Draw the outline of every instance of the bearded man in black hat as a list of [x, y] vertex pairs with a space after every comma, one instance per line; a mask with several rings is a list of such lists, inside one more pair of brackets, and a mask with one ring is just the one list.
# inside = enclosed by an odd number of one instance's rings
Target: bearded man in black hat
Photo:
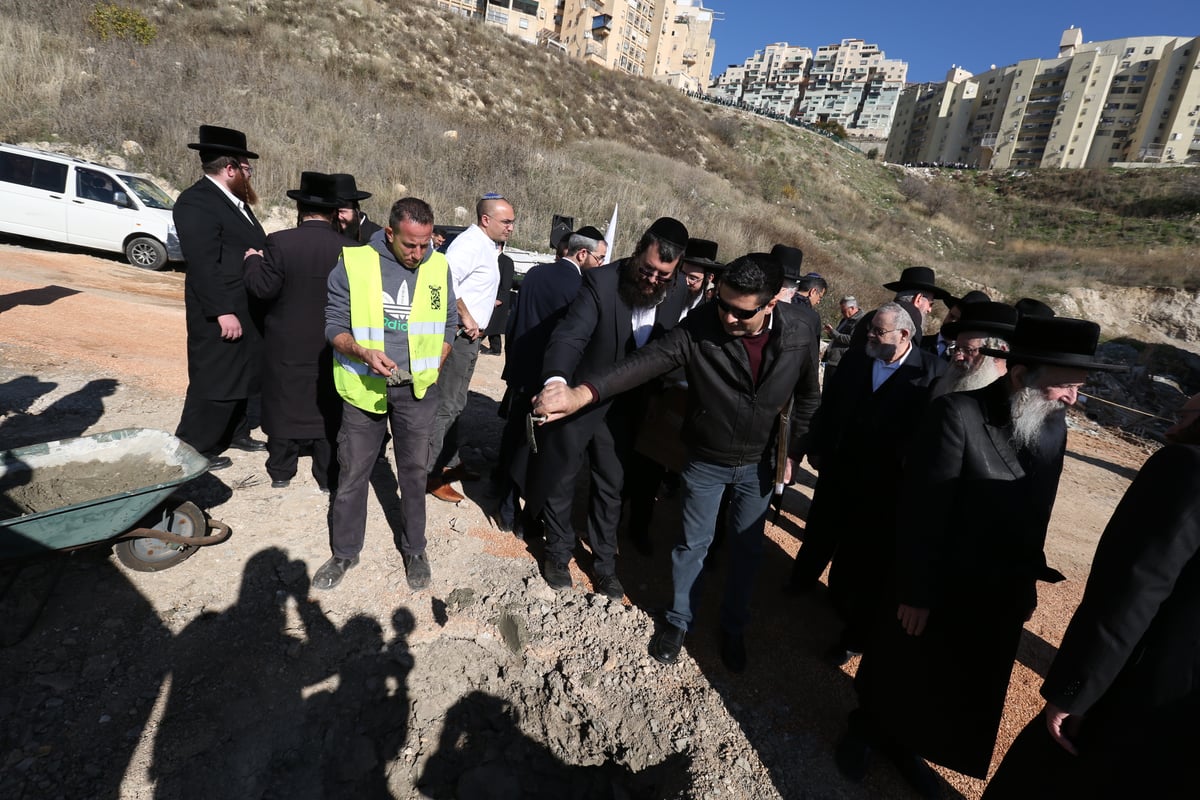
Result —
[[724, 269], [724, 265], [716, 260], [719, 247], [716, 242], [697, 238], [690, 238], [680, 265], [680, 270], [687, 292], [687, 304], [683, 312], [683, 317], [705, 300], [711, 279], [714, 274]]
[[344, 236], [361, 244], [367, 244], [375, 234], [383, 230], [380, 226], [369, 219], [366, 213], [361, 210], [360, 202], [371, 197], [371, 192], [357, 190], [355, 177], [351, 174], [337, 173], [330, 176], [335, 184], [339, 203], [335, 223], [337, 228]]
[[228, 128], [201, 125], [198, 142], [187, 146], [199, 151], [204, 176], [180, 194], [172, 214], [186, 262], [185, 297], [189, 385], [176, 435], [210, 459], [210, 470], [231, 466], [232, 460], [220, 454], [229, 446], [248, 451], [262, 451], [266, 445], [250, 438], [246, 411], [248, 398], [259, 390], [261, 351], [261, 336], [251, 317], [250, 304], [243, 278], [243, 260], [249, 250], [262, 250], [267, 236], [250, 208], [258, 200], [250, 181], [253, 170], [249, 162], [259, 156], [247, 149], [245, 133]]
[[1002, 358], [985, 354], [987, 350], [1008, 351], [1008, 339], [1014, 331], [1018, 316], [1016, 309], [1006, 304], [988, 301], [964, 304], [957, 319], [942, 326], [939, 337], [949, 340], [949, 366], [934, 388], [933, 397], [951, 392], [968, 391], [986, 387], [1007, 372], [1007, 362]]
[[837, 751], [838, 768], [853, 780], [863, 777], [871, 747], [888, 755], [923, 796], [935, 796], [939, 784], [923, 758], [980, 779], [987, 775], [1022, 626], [1036, 608], [1036, 580], [1059, 581], [1063, 576], [1047, 566], [1043, 548], [1066, 449], [1066, 409], [1075, 402], [1090, 370], [1115, 368], [1094, 361], [1100, 326], [1085, 320], [1024, 318], [1017, 323], [1007, 351], [985, 349], [985, 354], [1008, 359], [1008, 374], [982, 389], [945, 395], [930, 405], [903, 473], [903, 496], [924, 502], [922, 513], [897, 515], [893, 602], [881, 611], [854, 682], [861, 702]]
[[337, 462], [335, 449], [342, 404], [333, 382], [332, 350], [325, 337], [324, 318], [327, 279], [345, 247], [355, 245], [333, 227], [340, 200], [333, 176], [315, 172], [302, 172], [299, 189], [286, 192], [297, 203], [298, 227], [268, 235], [265, 252], [254, 251], [246, 257], [244, 280], [250, 293], [268, 304], [264, 324], [264, 355], [262, 369], [262, 427], [268, 438], [266, 467], [274, 488], [285, 488], [296, 473], [302, 446], [312, 451], [312, 475], [321, 491], [336, 489]]
[[[622, 509], [622, 490], [627, 478], [631, 491], [654, 489], [635, 474], [641, 458], [632, 447], [644, 406], [639, 392], [633, 392], [596, 404], [577, 416], [541, 427], [536, 434], [539, 457], [528, 497], [533, 514], [541, 509], [547, 542], [543, 576], [553, 589], [565, 589], [574, 584], [568, 566], [576, 544], [572, 513], [576, 477], [587, 453], [593, 478], [587, 537], [594, 555], [594, 578], [597, 591], [617, 600], [625, 595], [616, 573], [617, 531]], [[665, 217], [655, 221], [639, 241], [632, 256], [585, 272], [579, 292], [551, 337], [543, 363], [543, 383], [560, 382], [575, 385], [588, 380], [677, 325], [686, 301], [686, 289], [675, 273], [689, 239], [687, 228], [677, 220]]]

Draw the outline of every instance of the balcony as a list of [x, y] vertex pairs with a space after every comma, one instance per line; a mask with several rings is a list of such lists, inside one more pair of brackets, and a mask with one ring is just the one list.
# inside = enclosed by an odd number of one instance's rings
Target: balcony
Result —
[[697, 63], [697, 54], [694, 52], [685, 52], [682, 57], [682, 63], [689, 66], [693, 65]]
[[606, 38], [611, 32], [611, 27], [612, 15], [606, 14], [601, 14], [593, 17], [591, 28], [591, 33], [593, 38]]

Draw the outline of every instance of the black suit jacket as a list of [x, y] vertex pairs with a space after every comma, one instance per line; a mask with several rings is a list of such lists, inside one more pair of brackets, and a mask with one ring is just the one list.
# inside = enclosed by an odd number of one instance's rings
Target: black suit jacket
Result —
[[540, 388], [543, 369], [543, 359], [554, 329], [565, 315], [570, 304], [577, 294], [582, 283], [581, 271], [570, 260], [560, 259], [554, 262], [536, 265], [526, 274], [517, 293], [507, 330], [508, 341], [505, 365], [502, 376], [512, 389], [528, 392], [533, 392]]
[[[210, 179], [203, 177], [179, 195], [174, 207], [173, 216], [187, 268], [185, 283], [185, 303], [188, 337], [189, 393], [210, 399], [223, 400], [244, 398], [258, 390], [261, 338], [250, 312], [250, 304], [243, 279], [243, 264], [246, 249], [263, 249], [267, 235], [253, 215], [248, 219]], [[234, 313], [242, 324], [242, 339], [230, 343], [222, 339], [217, 316]]]
[[324, 333], [328, 274], [337, 263], [343, 248], [358, 245], [322, 220], [309, 220], [292, 229], [268, 235], [264, 256], [252, 256], [245, 261], [244, 279], [249, 293], [266, 302], [262, 390], [262, 428], [269, 436], [287, 439], [325, 438], [335, 432], [342, 402], [333, 386], [331, 350]]
[[[615, 362], [636, 350], [632, 327], [632, 309], [618, 296], [618, 274], [628, 260], [621, 261], [589, 270], [584, 274], [581, 288], [561, 323], [555, 328], [544, 359], [543, 378], [562, 377], [573, 385], [594, 379]], [[687, 301], [686, 286], [675, 279], [661, 304], [657, 306], [650, 340], [657, 338], [677, 324]]]

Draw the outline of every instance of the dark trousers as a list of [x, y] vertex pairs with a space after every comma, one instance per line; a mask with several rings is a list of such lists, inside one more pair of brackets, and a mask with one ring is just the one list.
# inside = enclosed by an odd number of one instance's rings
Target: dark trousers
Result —
[[250, 429], [247, 413], [247, 399], [215, 400], [196, 396], [189, 389], [175, 436], [191, 446], [203, 455], [212, 457], [226, 450], [233, 439], [249, 437]]
[[336, 489], [338, 468], [335, 443], [325, 438], [291, 439], [269, 436], [267, 443], [267, 454], [266, 469], [272, 480], [289, 480], [296, 475], [299, 457], [303, 448], [310, 450], [312, 461], [311, 472], [319, 487], [323, 489]]
[[367, 512], [367, 499], [372, 471], [376, 466], [382, 441], [390, 421], [404, 528], [401, 538], [401, 549], [404, 554], [423, 553], [426, 547], [425, 468], [429, 454], [429, 431], [438, 407], [438, 385], [430, 386], [424, 398], [416, 400], [410, 386], [388, 388], [388, 412], [375, 415], [344, 402], [342, 421], [337, 443], [338, 462], [340, 467], [338, 491], [333, 500], [330, 517], [330, 536], [333, 555], [339, 558], [354, 558], [361, 550], [364, 542]]
[[502, 430], [497, 462], [492, 475], [493, 484], [500, 497], [496, 513], [499, 519], [509, 524], [513, 524], [520, 509], [520, 500], [527, 486], [527, 471], [531, 457], [526, 444], [526, 418], [531, 410], [531, 394], [510, 387], [502, 405], [506, 418]]
[[576, 534], [571, 520], [576, 479], [586, 454], [590, 463], [591, 490], [589, 504], [587, 536], [594, 556], [594, 572], [597, 577], [616, 574], [617, 530], [621, 516], [624, 473], [623, 458], [633, 449], [628, 422], [620, 413], [605, 414], [607, 408], [597, 408], [562, 423], [545, 434], [546, 451], [538, 469], [557, 477], [546, 493], [542, 514], [546, 539], [546, 559], [558, 563], [568, 562], [575, 547]]
[[429, 437], [430, 449], [427, 472], [435, 477], [456, 458], [458, 451], [458, 420], [467, 403], [470, 384], [479, 354], [481, 340], [470, 341], [465, 335], [455, 338], [450, 352], [439, 371], [438, 382], [440, 389], [440, 398]]

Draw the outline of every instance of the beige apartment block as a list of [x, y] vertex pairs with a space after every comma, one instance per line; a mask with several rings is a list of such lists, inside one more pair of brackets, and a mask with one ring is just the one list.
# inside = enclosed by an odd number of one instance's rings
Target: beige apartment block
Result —
[[588, 63], [638, 76], [650, 76], [654, 63], [654, 48], [660, 38], [656, 3], [643, 0], [564, 0], [561, 11], [562, 23], [559, 34], [559, 39], [569, 54]]
[[908, 87], [901, 97], [886, 159], [899, 162], [962, 162], [984, 168], [1095, 168], [1127, 163], [1160, 164], [1200, 163], [1200, 37], [1134, 37], [1084, 44], [1079, 28], [1065, 30], [1055, 59], [1028, 59], [975, 76], [965, 73], [949, 76], [946, 83]]
[[769, 44], [740, 65], [729, 65], [708, 90], [710, 94], [732, 103], [740, 102], [766, 113], [796, 116], [804, 91], [806, 73], [813, 55], [808, 47], [792, 46], [785, 42]]
[[487, 24], [495, 26], [509, 34], [530, 43], [538, 43], [555, 30], [553, 10], [555, 3], [536, 0], [436, 0], [437, 5], [463, 16], [484, 20]]
[[876, 44], [867, 43], [861, 39], [844, 39], [839, 43], [818, 47], [807, 72], [807, 82], [798, 115], [803, 121], [811, 124], [828, 121], [838, 122], [852, 135], [886, 138], [889, 134], [899, 96], [904, 86], [907, 74], [907, 62], [895, 59], [888, 59]]
[[700, 0], [677, 0], [662, 3], [661, 33], [656, 46], [653, 76], [656, 81], [666, 83], [684, 91], [695, 92], [703, 90], [709, 84], [716, 44], [712, 36], [712, 26], [719, 13], [704, 7]]

